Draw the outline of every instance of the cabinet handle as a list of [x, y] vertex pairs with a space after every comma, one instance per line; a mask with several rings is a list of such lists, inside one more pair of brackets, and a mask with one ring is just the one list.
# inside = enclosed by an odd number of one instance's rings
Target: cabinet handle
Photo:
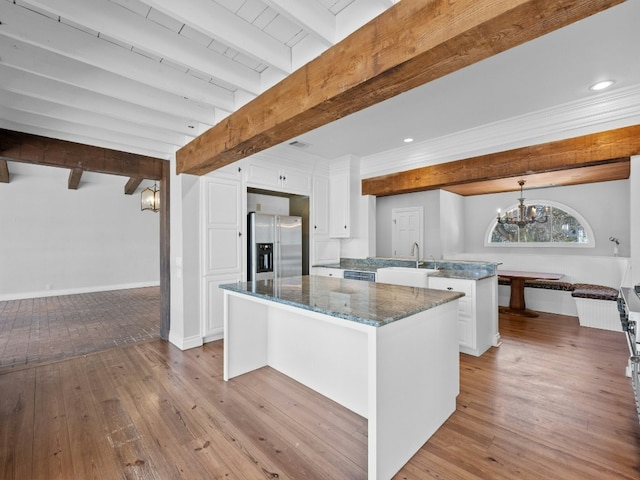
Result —
[[286, 181], [286, 176], [282, 176], [282, 180], [285, 181]]
[[317, 229], [318, 228], [316, 224], [314, 227], [314, 229]]
[[238, 167], [238, 172], [241, 172], [242, 168], [241, 170], [241, 167]]
[[242, 236], [242, 232], [238, 232], [238, 236], [241, 237]]
[[344, 229], [347, 229], [347, 226], [345, 224]]
[[447, 287], [447, 290], [451, 291], [452, 289], [453, 291], [453, 287]]
[[283, 178], [281, 174], [279, 177], [279, 180], [282, 180]]

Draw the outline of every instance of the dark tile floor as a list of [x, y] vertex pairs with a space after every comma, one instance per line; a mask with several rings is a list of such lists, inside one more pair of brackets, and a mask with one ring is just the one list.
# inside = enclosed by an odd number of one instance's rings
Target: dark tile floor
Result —
[[0, 369], [58, 360], [158, 337], [160, 321], [160, 296], [159, 287], [144, 288], [6, 301], [0, 302]]

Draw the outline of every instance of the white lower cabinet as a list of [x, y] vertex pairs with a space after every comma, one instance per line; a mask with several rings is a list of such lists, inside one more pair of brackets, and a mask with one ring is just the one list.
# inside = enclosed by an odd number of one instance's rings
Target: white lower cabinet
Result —
[[330, 277], [339, 278], [343, 278], [343, 270], [338, 268], [324, 267], [312, 267], [311, 272], [312, 275]]
[[466, 295], [458, 300], [458, 326], [460, 346], [460, 352], [476, 356], [480, 356], [492, 346], [496, 334], [495, 330], [497, 325], [497, 281], [495, 276], [479, 280], [471, 280], [429, 276], [428, 281], [429, 288], [461, 292]]
[[242, 274], [229, 274], [227, 275], [214, 275], [204, 278], [205, 286], [203, 341], [205, 343], [223, 338], [224, 334], [224, 313], [223, 304], [224, 290], [219, 288], [219, 285], [235, 283], [242, 281]]

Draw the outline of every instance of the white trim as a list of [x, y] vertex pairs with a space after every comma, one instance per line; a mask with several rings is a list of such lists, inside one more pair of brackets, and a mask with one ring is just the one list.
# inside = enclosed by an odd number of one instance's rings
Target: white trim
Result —
[[[564, 204], [550, 200], [532, 199], [527, 199], [527, 204], [532, 205], [548, 205], [562, 210], [570, 214], [579, 221], [587, 235], [588, 243], [543, 242], [498, 242], [494, 243], [490, 242], [491, 234], [496, 226], [496, 218], [492, 219], [485, 233], [484, 242], [484, 247], [497, 247], [520, 248], [525, 247], [546, 248], [550, 247], [571, 248], [595, 248], [596, 244], [595, 236], [592, 228], [585, 218], [578, 212], [572, 208]], [[518, 203], [507, 206], [503, 211], [508, 212], [518, 208]]]
[[29, 292], [5, 294], [0, 295], [0, 301], [20, 300], [23, 299], [48, 297], [77, 294], [130, 289], [160, 286], [160, 281], [153, 281], [151, 282], [139, 282], [127, 284], [109, 285], [71, 288], [67, 289], [46, 290]]
[[172, 330], [169, 335], [169, 342], [177, 347], [182, 350], [185, 350], [202, 346], [203, 344], [203, 339], [201, 336], [181, 337], [177, 336]]
[[611, 92], [592, 96], [580, 100], [495, 122], [425, 141], [364, 157], [361, 162], [361, 178], [368, 178], [497, 152], [629, 126], [640, 124], [640, 86], [612, 90]]

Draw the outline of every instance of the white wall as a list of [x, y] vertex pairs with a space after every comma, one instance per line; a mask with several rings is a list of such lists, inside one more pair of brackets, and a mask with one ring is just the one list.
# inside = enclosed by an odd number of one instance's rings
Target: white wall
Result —
[[124, 195], [124, 187], [128, 179], [120, 176], [90, 173], [84, 173], [77, 190], [67, 189], [69, 170], [65, 169], [9, 162], [10, 184], [0, 184], [0, 300], [135, 287], [159, 284], [159, 215], [149, 211], [141, 212], [139, 191], [151, 183], [145, 182], [134, 195]]
[[623, 180], [573, 186], [548, 188], [525, 191], [525, 198], [556, 201], [572, 208], [585, 217], [595, 234], [596, 248], [536, 247], [486, 247], [484, 243], [487, 230], [494, 220], [497, 208], [504, 208], [517, 202], [519, 192], [464, 197], [444, 191], [427, 191], [377, 198], [377, 227], [376, 231], [377, 249], [376, 256], [391, 257], [392, 209], [419, 206], [424, 208], [425, 249], [423, 259], [432, 255], [436, 258], [451, 256], [461, 253], [513, 255], [535, 254], [548, 255], [568, 255], [613, 256], [613, 245], [608, 237], [612, 236], [620, 239], [619, 256], [628, 258], [631, 254], [630, 213], [630, 180]]
[[636, 284], [640, 284], [640, 156], [631, 157], [631, 165], [630, 184], [629, 188], [630, 204], [628, 220], [630, 225], [631, 263], [631, 267], [630, 272], [625, 279], [624, 286], [631, 286]]
[[495, 218], [497, 208], [504, 210], [510, 205], [517, 203], [519, 192], [506, 193], [465, 197], [465, 230], [464, 251], [468, 253], [478, 252], [489, 253], [493, 252], [530, 254], [531, 253], [543, 253], [547, 255], [560, 255], [564, 254], [598, 256], [608, 256], [613, 254], [613, 244], [609, 239], [610, 235], [620, 240], [619, 255], [623, 257], [630, 257], [630, 229], [629, 225], [630, 199], [630, 180], [621, 180], [573, 186], [544, 188], [524, 191], [525, 205], [531, 199], [556, 201], [572, 208], [583, 216], [594, 231], [596, 244], [595, 248], [533, 247], [484, 247], [486, 230]]
[[447, 256], [464, 251], [464, 242], [466, 221], [465, 218], [465, 198], [456, 194], [442, 190], [440, 193], [440, 237], [442, 257], [446, 258]]
[[421, 250], [422, 259], [431, 257], [440, 258], [442, 253], [442, 248], [440, 236], [440, 191], [426, 191], [376, 198], [376, 249], [375, 256], [382, 257], [392, 257], [392, 209], [397, 208], [405, 208], [422, 206], [424, 214], [423, 222], [424, 230], [424, 240], [425, 244]]
[[258, 212], [267, 214], [282, 215], [290, 215], [290, 200], [285, 197], [252, 193], [247, 193], [247, 212]]

